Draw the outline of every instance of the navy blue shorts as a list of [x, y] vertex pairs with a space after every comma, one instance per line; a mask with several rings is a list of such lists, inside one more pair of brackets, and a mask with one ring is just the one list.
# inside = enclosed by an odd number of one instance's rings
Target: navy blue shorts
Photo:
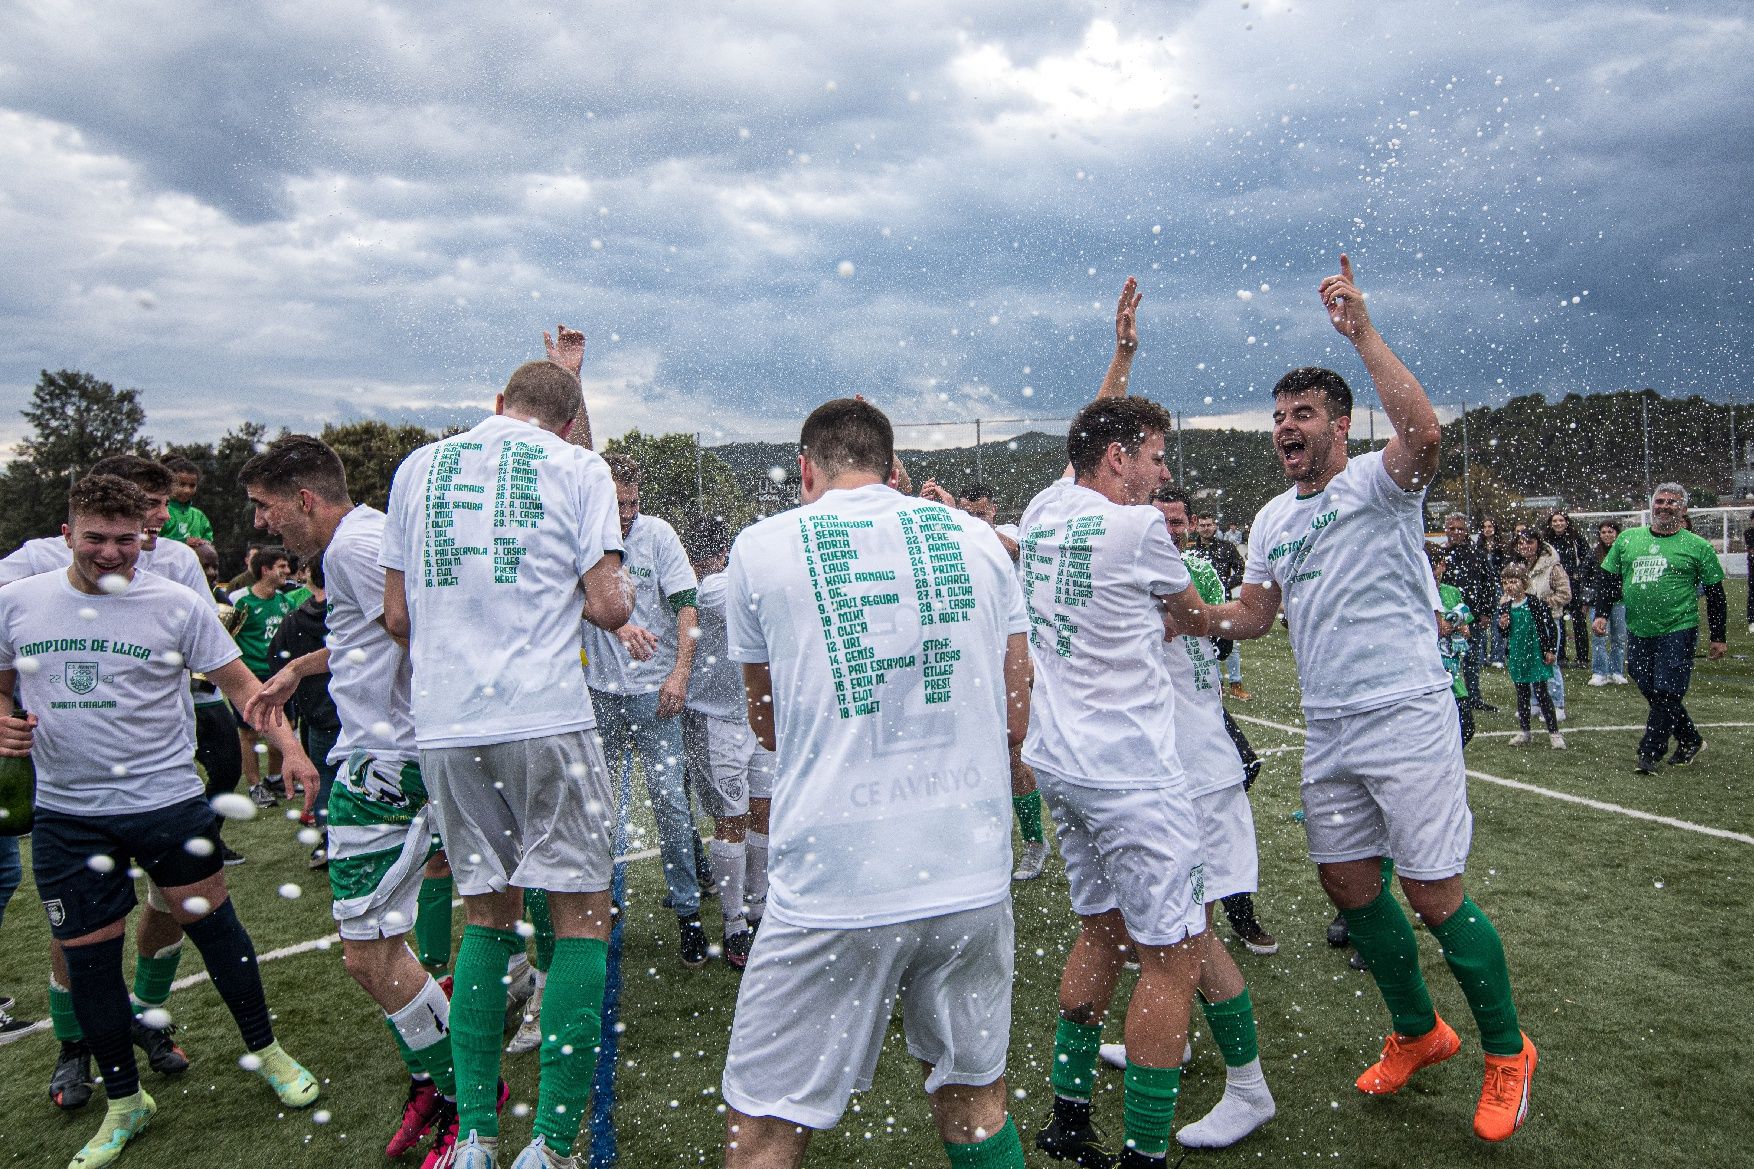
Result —
[[[80, 938], [126, 917], [137, 903], [130, 867], [138, 866], [161, 889], [175, 889], [202, 881], [222, 870], [222, 858], [214, 835], [215, 813], [204, 798], [194, 797], [167, 807], [142, 813], [81, 816], [37, 808], [32, 833], [32, 868], [38, 892], [48, 916], [52, 935], [62, 941]], [[204, 857], [192, 854], [185, 846], [196, 837], [214, 844]], [[90, 865], [94, 856], [107, 856], [111, 862], [104, 873]]]
[[1626, 662], [1629, 678], [1644, 692], [1683, 696], [1689, 688], [1699, 628], [1695, 627], [1649, 638], [1634, 635], [1629, 637]]

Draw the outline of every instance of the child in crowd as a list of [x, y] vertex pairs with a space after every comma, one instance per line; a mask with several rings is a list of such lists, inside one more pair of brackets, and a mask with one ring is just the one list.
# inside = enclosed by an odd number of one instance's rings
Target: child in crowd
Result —
[[1552, 749], [1565, 749], [1565, 740], [1559, 732], [1552, 698], [1546, 685], [1554, 673], [1557, 630], [1551, 610], [1544, 604], [1529, 602], [1530, 577], [1527, 568], [1514, 563], [1503, 568], [1501, 579], [1504, 591], [1498, 606], [1497, 625], [1506, 634], [1508, 673], [1515, 687], [1519, 733], [1511, 738], [1510, 745], [1521, 746], [1531, 742], [1530, 726], [1531, 696], [1538, 702]]
[[1438, 618], [1438, 643], [1441, 661], [1452, 680], [1452, 692], [1457, 702], [1463, 746], [1468, 745], [1475, 733], [1474, 720], [1464, 670], [1475, 618], [1458, 587], [1445, 583], [1449, 557], [1440, 549], [1433, 549], [1431, 556], [1433, 574], [1437, 582], [1441, 608]]
[[173, 455], [162, 462], [173, 473], [173, 485], [167, 505], [169, 518], [160, 530], [159, 537], [187, 543], [199, 541], [211, 544], [214, 539], [214, 530], [209, 519], [201, 509], [192, 503], [200, 484], [201, 474], [199, 467], [189, 459]]

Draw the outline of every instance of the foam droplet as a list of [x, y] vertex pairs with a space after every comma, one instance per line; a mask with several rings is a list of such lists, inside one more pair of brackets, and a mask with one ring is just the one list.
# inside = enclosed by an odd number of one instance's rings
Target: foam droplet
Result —
[[205, 916], [212, 908], [211, 903], [205, 898], [198, 896], [191, 896], [183, 900], [182, 905], [184, 911], [197, 917]]
[[192, 856], [205, 857], [212, 855], [214, 848], [213, 840], [203, 837], [192, 837], [185, 841], [184, 850]]
[[855, 273], [856, 269], [854, 264], [848, 260], [841, 260], [837, 266], [837, 274], [843, 279], [852, 277]]
[[141, 1021], [147, 1026], [155, 1030], [163, 1030], [171, 1026], [173, 1021], [172, 1017], [168, 1011], [162, 1008], [155, 1007], [148, 1009], [141, 1014]]
[[126, 577], [118, 573], [110, 573], [99, 577], [98, 586], [105, 594], [116, 595], [126, 591], [130, 584]]
[[262, 1059], [254, 1053], [246, 1053], [238, 1058], [238, 1065], [244, 1070], [252, 1072], [259, 1071], [262, 1066]]
[[88, 621], [93, 621], [97, 619], [98, 613], [96, 609], [88, 606], [78, 609], [78, 616], [82, 619]]
[[248, 820], [254, 818], [257, 810], [253, 802], [249, 797], [237, 792], [228, 792], [215, 795], [210, 802], [215, 813], [228, 820]]
[[106, 854], [94, 854], [88, 858], [86, 864], [92, 871], [102, 874], [107, 874], [113, 871], [117, 865], [114, 858]]
[[301, 897], [303, 892], [302, 888], [297, 884], [288, 882], [279, 886], [278, 892], [281, 897], [288, 900], [295, 900]]

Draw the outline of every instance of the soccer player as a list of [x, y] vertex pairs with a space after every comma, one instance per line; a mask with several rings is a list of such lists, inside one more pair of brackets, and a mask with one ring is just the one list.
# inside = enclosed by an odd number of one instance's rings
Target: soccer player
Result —
[[571, 1153], [584, 1115], [600, 1029], [610, 912], [614, 801], [580, 665], [580, 617], [609, 631], [625, 623], [632, 607], [620, 563], [621, 536], [609, 472], [599, 457], [564, 440], [582, 407], [578, 377], [550, 361], [520, 365], [495, 400], [494, 414], [468, 431], [419, 448], [394, 474], [379, 560], [385, 573], [384, 623], [390, 636], [407, 641], [412, 664], [411, 705], [420, 767], [465, 907], [466, 925], [456, 958], [450, 1028], [460, 1122], [455, 1169], [493, 1169], [497, 1163], [499, 1071], [511, 959], [527, 948], [517, 928], [524, 889], [544, 889], [557, 937], [541, 1010], [540, 1086], [534, 1140], [514, 1160], [512, 1169], [559, 1169], [577, 1164]]
[[199, 486], [201, 477], [200, 468], [192, 461], [182, 456], [170, 456], [161, 461], [172, 474], [173, 483], [168, 504], [168, 519], [158, 534], [163, 538], [181, 543], [203, 542], [210, 545], [214, 539], [214, 530], [209, 519], [202, 510], [192, 503]]
[[659, 833], [659, 843], [671, 905], [678, 918], [680, 959], [686, 967], [699, 968], [708, 958], [708, 942], [700, 921], [701, 879], [697, 874], [694, 826], [683, 768], [684, 750], [681, 719], [697, 646], [696, 577], [674, 528], [662, 519], [641, 513], [639, 465], [631, 456], [612, 454], [606, 460], [615, 483], [626, 570], [636, 587], [631, 621], [612, 633], [587, 625], [584, 630], [585, 674], [606, 756], [619, 775], [630, 752], [640, 759]]
[[[753, 938], [744, 901], [752, 885], [765, 897], [768, 856], [766, 829], [773, 789], [774, 755], [757, 741], [747, 721], [741, 669], [728, 655], [726, 605], [728, 582], [725, 572], [732, 539], [729, 527], [722, 518], [702, 516], [689, 525], [684, 542], [699, 583], [695, 594], [699, 632], [682, 723], [689, 784], [714, 819], [714, 837], [708, 846], [713, 879], [721, 901], [724, 960], [735, 969], [744, 969]], [[749, 842], [751, 816], [759, 817], [764, 830], [754, 846]]]
[[818, 407], [803, 424], [799, 462], [803, 505], [746, 528], [732, 548], [726, 609], [730, 657], [744, 664], [748, 718], [763, 746], [777, 751], [769, 912], [741, 984], [722, 1084], [729, 1111], [726, 1166], [799, 1166], [813, 1130], [835, 1125], [855, 1091], [869, 1086], [895, 1000], [900, 998], [909, 1052], [926, 1066], [925, 1086], [951, 1165], [1022, 1167], [1024, 1150], [1006, 1109], [1004, 1082], [1014, 957], [1006, 737], [1021, 738], [1028, 709], [1026, 627], [1012, 565], [990, 529], [948, 508], [904, 497], [886, 485], [894, 453], [889, 419], [867, 402], [841, 398]]
[[[1698, 597], [1704, 593], [1709, 631], [1708, 658], [1720, 660], [1727, 649], [1727, 602], [1723, 586], [1724, 572], [1712, 545], [1685, 527], [1688, 495], [1680, 483], [1659, 484], [1651, 496], [1649, 525], [1621, 532], [1604, 558], [1601, 570], [1621, 578], [1629, 641], [1626, 669], [1649, 705], [1646, 727], [1638, 748], [1636, 772], [1655, 775], [1672, 735], [1677, 745], [1667, 761], [1672, 767], [1690, 764], [1706, 744], [1682, 703], [1691, 681], [1692, 664], [1698, 637]], [[1607, 618], [1597, 617], [1593, 629], [1599, 637], [1607, 634]]]
[[[1243, 572], [1242, 556], [1236, 545], [1220, 536], [1215, 516], [1209, 511], [1200, 511], [1193, 516], [1194, 524], [1186, 541], [1178, 539], [1178, 544], [1185, 552], [1197, 551], [1208, 560], [1216, 571], [1225, 589], [1227, 599], [1240, 586]], [[1239, 648], [1229, 642], [1219, 647], [1223, 651], [1221, 666], [1228, 696], [1238, 701], [1250, 701], [1254, 696], [1243, 686]]]
[[[302, 588], [285, 589], [294, 569], [286, 548], [278, 545], [265, 545], [252, 552], [249, 561], [252, 584], [231, 594], [230, 602], [243, 618], [233, 635], [241, 650], [243, 663], [260, 682], [266, 682], [272, 672], [267, 649], [284, 617], [309, 598], [309, 591]], [[262, 772], [257, 746], [262, 737], [245, 717], [239, 727], [244, 773], [252, 797], [260, 808], [274, 807], [277, 801]], [[261, 751], [268, 759], [270, 778], [275, 778], [277, 762], [270, 751]], [[305, 812], [313, 810], [316, 791], [305, 792]], [[284, 791], [289, 800], [293, 795], [290, 785]]]
[[[191, 670], [205, 673], [240, 707], [258, 689], [205, 597], [153, 573], [135, 570], [149, 502], [137, 486], [114, 476], [92, 475], [71, 490], [66, 535], [73, 561], [64, 572], [43, 573], [0, 589], [0, 702], [9, 711], [16, 700], [30, 714], [0, 719], [0, 755], [32, 755], [38, 784], [31, 850], [35, 881], [55, 938], [63, 945], [74, 1012], [104, 1079], [109, 1108], [98, 1132], [70, 1162], [70, 1169], [110, 1165], [151, 1120], [157, 1105], [140, 1087], [130, 1036], [134, 1017], [122, 973], [123, 934], [136, 895], [128, 871], [137, 864], [164, 893], [171, 912], [198, 949], [250, 1052], [246, 1064], [264, 1076], [285, 1106], [305, 1107], [317, 1099], [318, 1082], [275, 1043], [251, 941], [228, 898], [222, 862], [212, 838], [213, 815], [194, 767], [194, 721], [188, 679]], [[293, 777], [316, 783], [315, 771], [288, 730], [273, 733]]]
[[[1252, 1003], [1243, 975], [1212, 928], [1215, 905], [1235, 895], [1252, 895], [1258, 885], [1258, 851], [1242, 758], [1225, 727], [1217, 646], [1207, 637], [1181, 636], [1167, 639], [1164, 647], [1175, 692], [1176, 746], [1196, 811], [1202, 850], [1206, 928], [1199, 938], [1201, 968], [1198, 991], [1204, 1015], [1226, 1063], [1226, 1091], [1211, 1113], [1175, 1132], [1178, 1143], [1186, 1147], [1225, 1147], [1236, 1143], [1272, 1118], [1276, 1109], [1261, 1068]], [[1155, 491], [1153, 501], [1179, 548], [1187, 540], [1191, 528], [1188, 497], [1174, 487]], [[1195, 552], [1183, 558], [1201, 598], [1209, 604], [1223, 603], [1228, 590], [1214, 564]]]
[[[1053, 1070], [1054, 1114], [1035, 1142], [1048, 1155], [1086, 1165], [1113, 1163], [1091, 1119], [1091, 1095], [1102, 1028], [1129, 946], [1136, 950], [1141, 971], [1126, 1017], [1125, 1165], [1160, 1165], [1167, 1152], [1205, 926], [1199, 821], [1176, 749], [1175, 695], [1162, 645], [1166, 633], [1206, 635], [1205, 606], [1150, 496], [1167, 481], [1163, 441], [1173, 422], [1162, 408], [1142, 398], [1108, 396], [1123, 379], [1105, 378], [1105, 395], [1083, 408], [1069, 427], [1067, 447], [1072, 472], [1037, 495], [1023, 512], [1020, 566], [1030, 615], [1035, 694], [1024, 758], [1034, 770], [1054, 821], [1080, 929], [1062, 972]], [[1138, 303], [1130, 280], [1121, 304]]]
[[[143, 1019], [147, 1011], [163, 1012], [182, 956], [183, 933], [157, 886], [150, 879], [136, 934], [135, 972], [131, 994], [136, 1016], [132, 1029], [134, 1043], [146, 1053], [151, 1070], [164, 1075], [180, 1074], [190, 1065], [186, 1054], [174, 1039], [174, 1023], [151, 1026]], [[145, 496], [148, 508], [135, 566], [203, 593], [205, 580], [198, 556], [186, 545], [159, 538], [174, 478], [165, 466], [137, 455], [125, 454], [100, 459], [88, 473], [115, 476], [134, 484]], [[92, 1088], [91, 1056], [72, 1006], [62, 946], [51, 938], [50, 1017], [60, 1050], [50, 1078], [49, 1097], [57, 1107], [73, 1111], [89, 1101]], [[196, 722], [196, 758], [208, 772], [207, 796], [235, 789], [239, 756], [236, 724], [210, 680], [192, 682]], [[31, 540], [0, 562], [0, 585], [40, 574], [64, 572], [73, 562], [73, 552], [64, 534]], [[226, 864], [242, 860], [220, 837], [221, 819], [215, 815], [213, 835]]]
[[[340, 765], [328, 801], [328, 873], [347, 971], [379, 1006], [411, 1078], [401, 1121], [385, 1152], [391, 1159], [405, 1153], [432, 1129], [439, 1133], [431, 1161], [437, 1162], [455, 1141], [456, 1092], [449, 1037], [449, 1001], [405, 941], [417, 919], [424, 867], [436, 848], [427, 791], [420, 770], [410, 703], [410, 666], [405, 648], [384, 627], [385, 572], [380, 566], [385, 514], [350, 499], [343, 462], [333, 449], [311, 436], [291, 435], [277, 441], [243, 465], [238, 478], [254, 510], [254, 522], [311, 564], [321, 557], [327, 592], [327, 646], [287, 661], [244, 711], [253, 724], [280, 723], [283, 707], [305, 678], [328, 673], [328, 692], [342, 724], [327, 761]], [[448, 901], [442, 915], [448, 933], [451, 915]]]
[[1461, 1040], [1436, 1013], [1421, 973], [1415, 933], [1382, 878], [1384, 856], [1393, 856], [1406, 898], [1438, 940], [1477, 1021], [1487, 1069], [1473, 1127], [1486, 1140], [1506, 1140], [1526, 1119], [1537, 1048], [1519, 1028], [1503, 946], [1489, 918], [1464, 892], [1462, 879], [1472, 831], [1457, 711], [1432, 633], [1434, 613], [1441, 607], [1424, 551], [1423, 497], [1439, 465], [1440, 425], [1425, 391], [1372, 325], [1347, 256], [1340, 256], [1340, 273], [1325, 278], [1318, 289], [1332, 326], [1354, 345], [1396, 434], [1382, 451], [1347, 457], [1352, 392], [1339, 373], [1310, 366], [1290, 371], [1275, 386], [1273, 445], [1292, 487], [1260, 510], [1253, 525], [1241, 595], [1218, 611], [1227, 634], [1243, 640], [1265, 634], [1283, 603], [1298, 668], [1306, 726], [1302, 799], [1309, 848], [1326, 892], [1345, 917], [1353, 945], [1366, 961], [1394, 1021], [1380, 1061], [1357, 1078], [1358, 1089], [1377, 1096], [1398, 1092], [1418, 1070], [1456, 1055]]

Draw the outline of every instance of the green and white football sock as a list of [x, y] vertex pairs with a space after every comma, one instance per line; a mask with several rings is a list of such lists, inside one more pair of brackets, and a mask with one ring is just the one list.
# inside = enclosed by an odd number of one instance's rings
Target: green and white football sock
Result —
[[454, 1100], [456, 1096], [456, 1082], [449, 1030], [450, 1004], [436, 980], [430, 977], [412, 1001], [400, 1010], [386, 1017], [412, 1074], [418, 1078], [430, 1078], [441, 1095]]
[[148, 1009], [161, 1008], [167, 1002], [178, 968], [183, 948], [183, 938], [179, 939], [152, 955], [139, 954], [136, 958], [132, 995], [134, 1010], [137, 1016]]
[[1203, 1010], [1212, 1035], [1226, 1063], [1226, 1086], [1221, 1100], [1203, 1117], [1175, 1133], [1177, 1142], [1185, 1147], [1221, 1148], [1237, 1143], [1276, 1115], [1276, 1106], [1266, 1083], [1259, 1058], [1255, 1020], [1247, 987], [1239, 995], [1216, 1004], [1202, 1000]]

